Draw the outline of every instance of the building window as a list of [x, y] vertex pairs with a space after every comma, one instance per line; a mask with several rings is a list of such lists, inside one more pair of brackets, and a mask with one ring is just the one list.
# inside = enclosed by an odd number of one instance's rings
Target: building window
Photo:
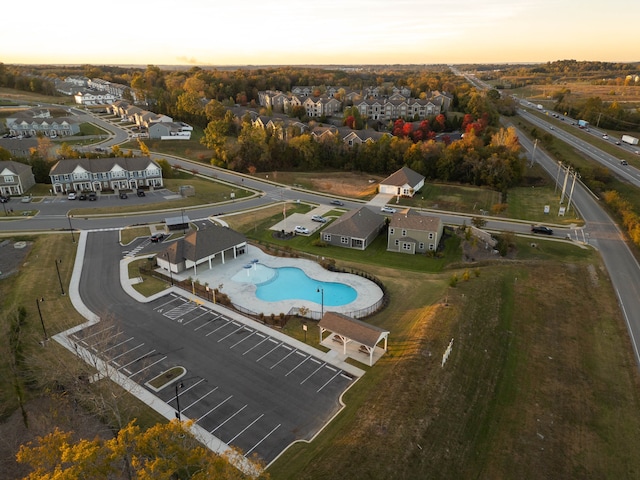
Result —
[[6, 175], [5, 177], [4, 175], [4, 182], [7, 183], [13, 183], [14, 181], [14, 177], [10, 175]]
[[428, 235], [428, 237], [431, 241], [434, 237], [434, 234], [435, 233], [431, 232]]
[[394, 235], [394, 229], [392, 226], [389, 230], [389, 234], [392, 235]]
[[402, 249], [407, 251], [411, 251], [411, 243], [405, 242], [403, 242]]
[[394, 244], [397, 248], [399, 245], [399, 239], [395, 239]]
[[406, 229], [402, 229], [402, 236], [406, 236], [407, 234], [407, 233]]
[[329, 234], [324, 234], [323, 236], [323, 240], [329, 242], [331, 241], [331, 235]]
[[341, 243], [344, 244], [349, 244], [349, 237], [347, 237], [343, 236], [342, 238], [341, 236]]
[[425, 248], [425, 244], [421, 242], [419, 244], [419, 249], [422, 250]]
[[434, 244], [429, 244], [429, 250], [432, 251], [435, 249]]

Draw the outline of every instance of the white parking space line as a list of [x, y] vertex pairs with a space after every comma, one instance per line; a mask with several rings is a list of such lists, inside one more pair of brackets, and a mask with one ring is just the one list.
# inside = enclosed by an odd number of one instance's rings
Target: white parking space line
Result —
[[181, 395], [196, 387], [196, 386], [205, 381], [204, 377], [197, 382], [190, 386], [181, 390], [181, 393], [178, 395]]
[[[263, 343], [268, 340], [268, 338], [264, 338], [264, 339], [249, 349], [245, 351], [242, 355], [244, 355], [248, 353]], [[261, 334], [257, 333], [258, 336], [262, 336]]]
[[[232, 395], [225, 400], [217, 405], [201, 416], [196, 420], [196, 423], [200, 421], [203, 418], [216, 409], [230, 398], [232, 398]], [[217, 390], [220, 387], [216, 387], [209, 393], [211, 393]]]
[[199, 398], [189, 405], [182, 409], [184, 411], [188, 409], [192, 406], [196, 404], [209, 395], [214, 392], [219, 388], [217, 387], [214, 388], [207, 393]]
[[[246, 405], [239, 410], [238, 410], [232, 415], [219, 425], [215, 428], [208, 433], [212, 433], [214, 432], [221, 427], [230, 420], [238, 414], [247, 407]], [[230, 395], [232, 396], [226, 399], [225, 402], [230, 398], [234, 395]]]
[[248, 425], [235, 436], [226, 442], [224, 443], [230, 444], [243, 433], [252, 426], [259, 420], [264, 416], [264, 414], [260, 414], [255, 420]]
[[310, 374], [302, 381], [299, 383], [301, 384], [305, 383], [308, 379], [315, 375], [317, 372], [323, 368], [325, 364], [321, 364], [317, 369]]
[[[239, 328], [238, 328], [220, 339], [216, 342], [219, 343], [221, 342], [230, 336], [241, 330], [246, 329], [248, 328], [243, 325], [240, 325]], [[238, 324], [234, 322], [234, 325], [238, 325]]]
[[112, 346], [105, 350], [101, 352], [103, 354], [126, 343], [134, 339], [134, 337], [133, 337], [128, 338], [128, 339], [118, 343], [118, 344]]
[[198, 315], [197, 315], [190, 320], [186, 320], [188, 321], [184, 322], [184, 325], [188, 325], [192, 322], [200, 318], [200, 317], [204, 317], [205, 315], [209, 313], [210, 312], [205, 312]]
[[141, 343], [135, 347], [124, 352], [119, 355], [116, 356], [110, 359], [113, 361], [124, 355], [137, 349], [144, 345], [144, 343]]
[[272, 369], [277, 366], [277, 365], [283, 361], [295, 352], [295, 350], [290, 351], [288, 354], [273, 365], [273, 366], [269, 368]]
[[117, 337], [123, 334], [122, 332], [116, 332], [116, 334], [108, 337], [108, 338], [99, 341], [93, 344], [91, 344], [90, 348], [94, 351], [98, 351], [96, 347], [101, 344], [108, 342]]
[[278, 429], [281, 425], [282, 424], [279, 424], [275, 427], [266, 435], [250, 449], [243, 455], [246, 457], [265, 440]]
[[197, 308], [197, 304], [185, 303], [184, 304], [174, 308], [163, 314], [166, 317], [175, 320], [179, 318], [188, 313], [189, 313]]
[[131, 377], [138, 374], [155, 365], [161, 362], [167, 358], [167, 356], [164, 356], [155, 362], [149, 365], [144, 367], [140, 370], [136, 372], [131, 374], [130, 377]]
[[256, 332], [249, 329], [246, 330], [252, 333], [250, 333], [250, 334], [240, 340], [230, 347], [231, 348], [233, 348], [239, 344], [243, 342], [254, 335]]
[[115, 325], [111, 325], [107, 327], [84, 337], [80, 339], [79, 340], [80, 343], [84, 343], [86, 345], [90, 345], [85, 341], [88, 339], [95, 336], [100, 334], [108, 330], [115, 328]]
[[228, 325], [229, 325], [230, 321], [225, 318], [222, 318], [227, 322], [225, 323], [224, 323], [219, 327], [216, 329], [206, 334], [205, 336], [208, 336], [214, 333]]
[[179, 298], [172, 294], [169, 298], [170, 298], [168, 301], [162, 304], [156, 308], [155, 309], [157, 312], [162, 313], [163, 311], [163, 307], [164, 307], [171, 304], [176, 300]]
[[149, 355], [155, 352], [155, 349], [151, 350], [151, 351], [144, 354], [130, 362], [119, 368], [123, 368], [127, 367]]
[[317, 393], [321, 391], [326, 386], [330, 383], [338, 376], [343, 372], [339, 371], [324, 384], [317, 390]]
[[307, 360], [312, 357], [308, 357], [306, 358], [292, 369], [286, 374], [285, 373], [285, 377], [292, 373], [293, 372], [307, 361]]
[[[222, 315], [218, 315], [213, 318], [209, 320], [201, 325], [193, 329], [196, 331], [205, 326], [209, 323], [215, 320], [221, 316]], [[213, 312], [206, 312], [200, 315], [199, 315], [185, 323], [185, 325], [186, 325], [200, 318], [205, 315], [209, 314], [213, 314]]]

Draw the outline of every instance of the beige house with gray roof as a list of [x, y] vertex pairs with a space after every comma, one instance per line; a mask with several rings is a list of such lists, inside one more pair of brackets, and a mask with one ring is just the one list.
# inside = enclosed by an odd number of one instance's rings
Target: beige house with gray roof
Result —
[[444, 228], [442, 221], [439, 217], [429, 216], [420, 214], [409, 209], [405, 212], [396, 213], [391, 218], [388, 228], [388, 243], [387, 250], [392, 251], [411, 254], [431, 252], [435, 252], [442, 237]]
[[405, 166], [395, 172], [381, 182], [379, 186], [379, 193], [407, 197], [411, 197], [424, 186], [425, 177], [422, 175]]

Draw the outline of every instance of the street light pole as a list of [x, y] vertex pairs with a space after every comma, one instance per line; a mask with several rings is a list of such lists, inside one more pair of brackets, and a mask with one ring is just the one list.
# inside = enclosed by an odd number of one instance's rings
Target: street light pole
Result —
[[186, 227], [184, 221], [184, 210], [183, 208], [181, 212], [182, 214], [182, 219], [183, 231], [183, 235], [187, 234], [186, 233]]
[[176, 383], [175, 388], [175, 396], [177, 407], [176, 417], [180, 422], [181, 420], [181, 413], [179, 401], [179, 394], [178, 390], [179, 388], [183, 388], [184, 386], [182, 382], [178, 383]]
[[58, 264], [59, 263], [61, 263], [61, 260], [57, 259], [56, 258], [55, 263], [57, 274], [58, 277], [61, 290], [61, 295], [65, 296], [65, 292], [63, 286], [59, 269]]
[[321, 320], [324, 316], [324, 289], [322, 288], [317, 288], [317, 292], [320, 293], [321, 293]]
[[39, 315], [45, 338], [45, 342], [46, 341], [48, 340], [48, 336], [43, 319], [40, 307], [40, 302], [41, 302], [45, 301], [43, 297], [36, 299], [36, 302]]
[[71, 222], [71, 215], [68, 216], [69, 227], [72, 239], [72, 242], [75, 243], [75, 238], [73, 232], [73, 228]]

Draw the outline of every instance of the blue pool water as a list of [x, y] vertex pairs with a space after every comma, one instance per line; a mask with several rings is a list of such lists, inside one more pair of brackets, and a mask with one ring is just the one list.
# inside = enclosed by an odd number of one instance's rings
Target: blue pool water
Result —
[[312, 279], [306, 275], [303, 270], [293, 267], [284, 267], [273, 269], [260, 264], [252, 264], [234, 276], [233, 280], [255, 283], [257, 287], [256, 296], [261, 300], [271, 302], [286, 300], [304, 300], [322, 304], [322, 293], [318, 292], [318, 288], [324, 291], [324, 306], [340, 306], [350, 303], [356, 299], [357, 291], [349, 285], [336, 282], [324, 282]]

